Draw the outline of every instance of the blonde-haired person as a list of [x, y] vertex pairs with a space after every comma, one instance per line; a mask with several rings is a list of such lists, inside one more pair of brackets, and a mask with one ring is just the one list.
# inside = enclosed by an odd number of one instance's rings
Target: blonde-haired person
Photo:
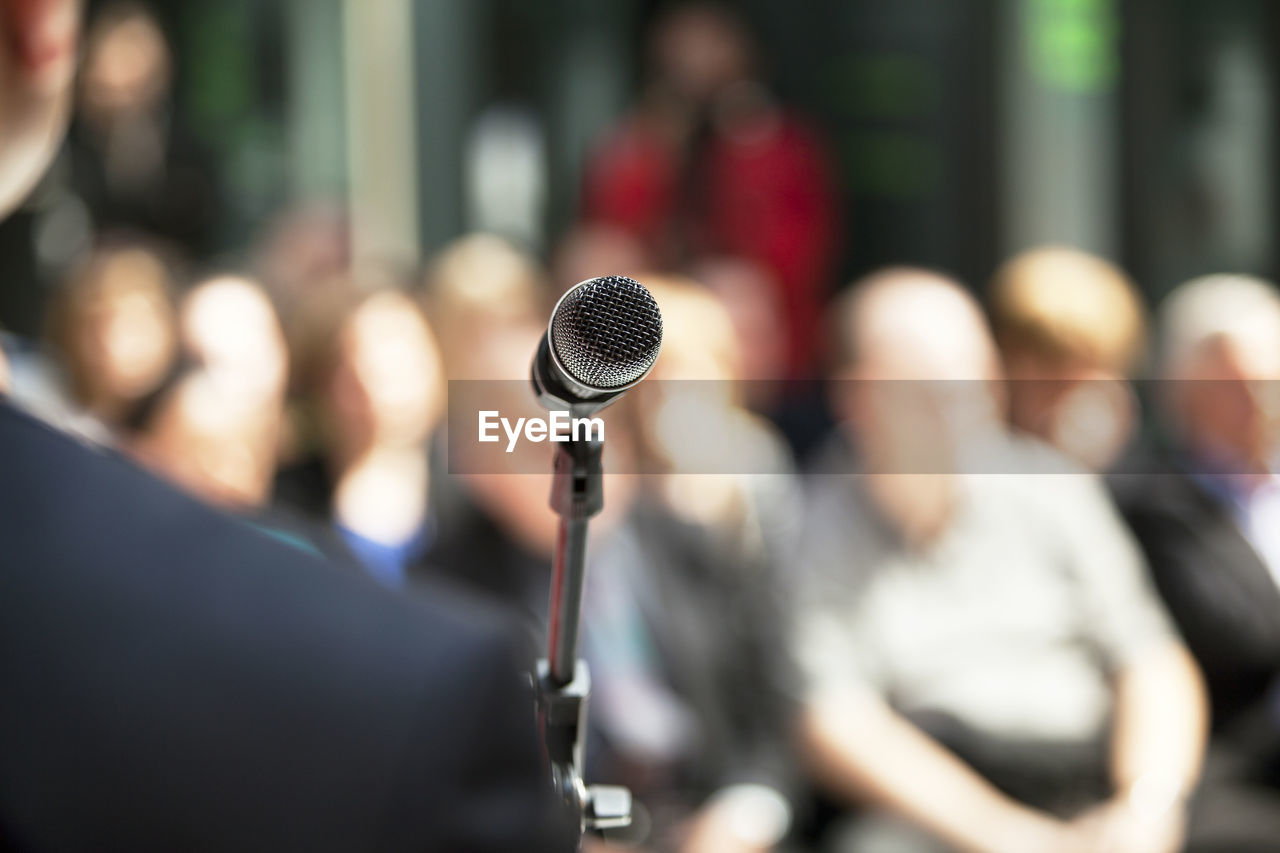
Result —
[[1094, 471], [1108, 470], [1124, 450], [1137, 426], [1138, 406], [1127, 381], [1143, 354], [1146, 341], [1146, 316], [1141, 297], [1130, 278], [1111, 261], [1067, 247], [1040, 247], [1016, 255], [999, 269], [991, 286], [990, 305], [993, 328], [1001, 354], [1008, 387], [1009, 416], [1013, 425], [1043, 439]]
[[449, 244], [434, 257], [425, 276], [422, 292], [427, 309], [439, 333], [446, 371], [450, 379], [522, 379], [528, 371], [527, 357], [512, 358], [509, 365], [496, 366], [481, 361], [489, 356], [488, 338], [505, 339], [513, 328], [545, 326], [552, 302], [544, 271], [533, 257], [506, 240], [491, 234], [477, 233], [461, 237]]

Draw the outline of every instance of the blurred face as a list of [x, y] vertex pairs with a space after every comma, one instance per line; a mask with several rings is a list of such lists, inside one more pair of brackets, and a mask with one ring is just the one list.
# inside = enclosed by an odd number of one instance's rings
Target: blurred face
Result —
[[169, 51], [163, 35], [154, 20], [146, 14], [138, 11], [112, 23], [92, 36], [89, 54], [86, 58], [83, 79], [85, 106], [92, 115], [108, 115], [135, 112], [148, 108], [167, 95], [169, 86]]
[[79, 4], [74, 0], [0, 0], [0, 217], [18, 204], [39, 177], [60, 143], [69, 105], [78, 31]]
[[91, 373], [90, 384], [94, 387], [96, 396], [112, 400], [132, 400], [146, 394], [160, 382], [172, 362], [177, 347], [169, 307], [157, 293], [124, 283], [117, 286], [108, 286], [95, 302], [88, 307], [83, 340], [83, 364]]
[[706, 102], [730, 85], [748, 77], [750, 51], [745, 35], [739, 26], [716, 11], [693, 8], [676, 12], [661, 25], [654, 39], [654, 60], [659, 78], [683, 97], [696, 102]]
[[955, 471], [965, 448], [983, 440], [997, 422], [997, 405], [992, 382], [996, 375], [993, 347], [974, 309], [959, 295], [944, 291], [921, 294], [934, 304], [924, 304], [907, 293], [874, 297], [862, 310], [859, 363], [846, 374], [837, 392], [839, 404], [862, 452], [871, 468], [890, 473], [947, 473]]
[[1005, 351], [1003, 363], [1008, 378], [1009, 421], [1019, 429], [1038, 436], [1092, 470], [1101, 471], [1108, 469], [1124, 448], [1133, 433], [1138, 405], [1129, 384], [1125, 380], [1106, 371], [1055, 363], [1033, 354], [1010, 348]]
[[1245, 472], [1261, 471], [1273, 464], [1280, 440], [1280, 336], [1260, 336], [1254, 341], [1221, 337], [1203, 345], [1194, 365], [1172, 390], [1178, 397], [1184, 428], [1193, 447], [1213, 461], [1238, 466]]
[[777, 319], [782, 309], [775, 284], [766, 270], [751, 262], [734, 260], [710, 264], [699, 269], [696, 277], [715, 293], [728, 313], [740, 345], [743, 378], [751, 380], [772, 380], [782, 378], [786, 365], [784, 332]]
[[133, 452], [144, 464], [192, 494], [214, 503], [232, 506], [258, 506], [267, 499], [275, 466], [271, 428], [261, 409], [231, 393], [207, 375], [198, 374], [182, 383], [161, 410], [148, 434], [134, 443]]
[[653, 281], [653, 293], [664, 316], [662, 351], [649, 378], [634, 391], [641, 435], [661, 469], [673, 471], [733, 470], [725, 457], [732, 455], [728, 438], [742, 412], [737, 404], [737, 345], [729, 318], [714, 298], [690, 283], [682, 283], [673, 288]]
[[440, 415], [442, 393], [441, 366], [434, 340], [411, 299], [398, 293], [384, 293], [365, 302], [349, 320], [343, 334], [341, 362], [338, 369], [336, 395], [340, 429], [355, 443], [372, 443], [405, 446], [426, 440]]
[[628, 232], [612, 226], [594, 224], [578, 226], [563, 239], [557, 251], [554, 272], [556, 281], [568, 284], [580, 282], [602, 274], [638, 275], [647, 269], [644, 249], [638, 240]]
[[200, 286], [187, 297], [182, 307], [181, 328], [184, 346], [224, 382], [249, 398], [266, 401], [283, 397], [287, 380], [288, 362], [283, 333], [273, 307], [263, 291], [254, 283], [243, 279], [227, 278], [212, 281]]

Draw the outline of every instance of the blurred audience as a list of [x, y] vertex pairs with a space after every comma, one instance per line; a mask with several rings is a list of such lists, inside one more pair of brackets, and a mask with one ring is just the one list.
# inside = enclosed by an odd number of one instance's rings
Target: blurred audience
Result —
[[[797, 623], [799, 652], [807, 675], [805, 737], [813, 770], [829, 789], [846, 801], [880, 808], [833, 834], [832, 849], [887, 850], [1059, 851], [1076, 850], [1172, 851], [1179, 849], [1202, 752], [1206, 702], [1197, 673], [1148, 587], [1140, 554], [1093, 478], [1039, 476], [1046, 449], [1006, 435], [996, 398], [997, 355], [978, 306], [957, 283], [930, 272], [896, 268], [862, 281], [834, 307], [842, 364], [834, 392], [844, 423], [824, 470], [846, 476], [816, 478], [801, 563], [810, 575]], [[979, 475], [966, 470], [963, 457], [972, 442], [1001, 444], [1016, 476]]]
[[787, 653], [786, 562], [792, 556], [800, 501], [785, 445], [766, 423], [746, 411], [737, 398], [742, 353], [728, 314], [712, 295], [689, 279], [643, 275], [663, 314], [663, 351], [651, 375], [626, 404], [637, 439], [637, 466], [650, 475], [640, 479], [627, 521], [598, 544], [588, 590], [585, 647], [593, 667], [595, 722], [599, 737], [593, 760], [600, 778], [620, 778], [633, 787], [649, 811], [654, 828], [648, 843], [653, 850], [740, 851], [773, 849], [789, 834], [796, 772], [791, 760], [793, 667]]
[[[527, 443], [487, 457], [465, 439], [446, 444], [448, 396], [474, 394], [507, 417], [542, 416], [528, 389], [528, 361], [562, 290], [594, 275], [631, 274], [649, 286], [664, 315], [663, 353], [650, 378], [607, 412], [606, 511], [593, 523], [581, 650], [593, 674], [588, 779], [629, 786], [636, 796], [635, 827], [588, 841], [586, 849], [735, 853], [793, 849], [808, 809], [800, 791], [813, 780], [840, 805], [822, 849], [893, 853], [947, 850], [1067, 853], [1280, 850], [1280, 382], [1280, 296], [1267, 281], [1216, 275], [1178, 287], [1160, 310], [1160, 439], [1130, 454], [1141, 412], [1129, 382], [1146, 350], [1146, 317], [1135, 285], [1113, 263], [1074, 249], [1041, 246], [1001, 266], [990, 287], [991, 328], [960, 284], [930, 271], [891, 268], [858, 283], [826, 316], [837, 333], [830, 402], [840, 421], [801, 492], [793, 454], [829, 437], [829, 418], [813, 400], [825, 305], [842, 230], [837, 182], [821, 137], [767, 89], [753, 39], [733, 8], [708, 1], [665, 5], [656, 14], [637, 103], [595, 147], [584, 172], [581, 216], [545, 265], [493, 234], [465, 234], [435, 256], [416, 291], [388, 267], [353, 266], [348, 222], [341, 206], [314, 202], [287, 209], [261, 232], [245, 273], [208, 276], [178, 297], [168, 252], [205, 261], [218, 246], [222, 209], [217, 174], [172, 107], [175, 61], [158, 20], [145, 4], [115, 1], [94, 7], [66, 152], [46, 209], [79, 212], [84, 239], [61, 239], [62, 260], [30, 262], [22, 278], [45, 277], [97, 241], [53, 293], [43, 353], [9, 339], [0, 354], [0, 390], [60, 425], [120, 449], [181, 488], [303, 548], [317, 549], [398, 589], [440, 577], [507, 606], [542, 650], [558, 521], [549, 508], [552, 446]], [[27, 92], [0, 85], [32, 118], [0, 129], [0, 147], [46, 159], [69, 106], [50, 96], [71, 65], [56, 14], [42, 43], [17, 47], [37, 67]], [[1108, 471], [1135, 544], [1093, 474]], [[0, 211], [28, 190], [0, 175]], [[119, 227], [145, 236], [102, 240]]]
[[561, 239], [556, 249], [552, 264], [554, 280], [564, 288], [601, 275], [622, 275], [635, 278], [652, 268], [643, 245], [632, 233], [614, 225], [599, 223], [583, 223], [572, 228]]
[[252, 505], [265, 503], [274, 474], [280, 445], [289, 370], [288, 355], [281, 325], [272, 303], [259, 283], [245, 277], [222, 273], [198, 283], [182, 298], [179, 309], [179, 335], [185, 358], [200, 366], [208, 377], [240, 412], [240, 423], [230, 443], [241, 445], [245, 454], [256, 462]]
[[287, 208], [266, 224], [252, 252], [252, 267], [271, 293], [286, 317], [298, 310], [299, 303], [308, 298], [317, 286], [332, 280], [349, 269], [351, 264], [351, 244], [348, 218], [342, 206], [336, 202], [311, 201]]
[[1009, 260], [997, 273], [991, 291], [992, 324], [1001, 353], [1008, 390], [1010, 420], [1014, 426], [1044, 440], [1093, 471], [1105, 471], [1114, 464], [1131, 439], [1139, 417], [1137, 401], [1127, 381], [1145, 348], [1145, 313], [1137, 288], [1119, 268], [1102, 259], [1071, 248], [1047, 247], [1026, 251]]
[[274, 448], [261, 440], [263, 415], [259, 406], [205, 368], [183, 366], [135, 410], [128, 425], [130, 437], [123, 443], [141, 463], [202, 499], [237, 511], [263, 506], [268, 499], [275, 467]]
[[1280, 445], [1280, 384], [1280, 297], [1271, 283], [1243, 276], [1218, 275], [1194, 280], [1174, 290], [1160, 307], [1160, 399], [1170, 428], [1166, 440], [1150, 447], [1128, 475], [1114, 477], [1122, 507], [1149, 559], [1157, 586], [1207, 677], [1214, 710], [1214, 742], [1235, 777], [1280, 787], [1280, 703], [1276, 702], [1280, 659], [1280, 485], [1274, 472]]
[[314, 397], [313, 453], [282, 474], [277, 491], [281, 499], [333, 523], [346, 544], [372, 574], [389, 586], [404, 586], [409, 570], [426, 552], [435, 534], [429, 491], [431, 480], [430, 438], [441, 417], [444, 403], [443, 371], [435, 337], [417, 302], [380, 271], [364, 270], [330, 284], [330, 292], [316, 298], [296, 334], [300, 387]]
[[[440, 493], [441, 533], [423, 565], [424, 573], [448, 578], [512, 608], [524, 622], [531, 655], [541, 651], [545, 643], [551, 553], [556, 539], [557, 519], [549, 507], [552, 451], [549, 446], [520, 442], [512, 453], [482, 454], [480, 446], [464, 437], [449, 436], [450, 474]], [[473, 233], [450, 243], [432, 260], [424, 281], [424, 301], [440, 329], [445, 370], [450, 384], [450, 408], [464, 413], [490, 408], [511, 419], [544, 415], [528, 387], [529, 360], [546, 328], [551, 293], [537, 261], [500, 237]], [[611, 491], [604, 514], [593, 521], [593, 532], [606, 528], [623, 510], [622, 494]], [[469, 421], [450, 425], [469, 432], [475, 426]], [[612, 448], [605, 461], [611, 464]]]
[[[175, 58], [150, 6], [114, 0], [94, 6], [62, 169], [55, 169], [9, 262], [14, 279], [56, 280], [42, 347], [7, 337], [0, 353], [0, 392], [64, 427], [118, 448], [179, 487], [303, 548], [320, 550], [398, 589], [440, 577], [507, 606], [541, 650], [558, 522], [550, 507], [552, 446], [526, 442], [499, 454], [445, 434], [449, 394], [470, 414], [471, 393], [510, 419], [543, 415], [528, 389], [528, 364], [558, 294], [594, 275], [631, 274], [649, 286], [664, 315], [663, 352], [650, 378], [607, 412], [606, 511], [593, 522], [581, 649], [593, 673], [588, 779], [629, 786], [636, 796], [636, 826], [587, 843], [587, 849], [735, 853], [791, 849], [807, 811], [800, 790], [813, 780], [839, 803], [822, 848], [877, 853], [954, 850], [1012, 853], [1152, 853], [1280, 850], [1280, 292], [1268, 282], [1240, 275], [1209, 276], [1177, 287], [1159, 311], [1159, 394], [1152, 442], [1134, 449], [1141, 411], [1130, 383], [1146, 351], [1146, 316], [1136, 285], [1113, 263], [1075, 249], [1039, 246], [1001, 266], [990, 288], [991, 328], [962, 286], [936, 273], [903, 267], [872, 274], [823, 313], [842, 230], [838, 183], [820, 136], [767, 89], [754, 42], [734, 8], [709, 1], [661, 5], [654, 20], [638, 100], [588, 157], [578, 220], [545, 265], [494, 234], [465, 234], [435, 256], [416, 290], [391, 268], [352, 265], [348, 220], [340, 204], [299, 203], [262, 229], [245, 273], [216, 274], [176, 295], [173, 257], [207, 260], [222, 236], [219, 174], [172, 108]], [[0, 129], [5, 160], [48, 160], [68, 116], [74, 4], [65, 4], [13, 51], [25, 74], [0, 65], [0, 113], [21, 118]], [[825, 318], [837, 333], [829, 403], [841, 422], [835, 432], [813, 397]], [[28, 193], [18, 171], [0, 176], [0, 213]], [[803, 494], [793, 456], [825, 440]], [[0, 29], [40, 3], [0, 1]], [[1094, 474], [1107, 472], [1132, 538]], [[38, 325], [42, 298], [24, 300], [23, 323]]]
[[131, 408], [154, 390], [169, 372], [179, 347], [172, 297], [173, 283], [169, 269], [158, 254], [138, 244], [128, 243], [98, 250], [85, 261], [54, 296], [50, 309], [47, 334], [51, 353], [64, 374], [61, 388], [50, 388], [29, 404], [53, 421], [95, 439], [107, 442], [128, 418]]
[[[530, 658], [545, 651], [552, 555], [557, 535], [557, 518], [550, 510], [552, 450], [549, 445], [519, 442], [511, 453], [480, 454], [481, 446], [466, 437], [458, 438], [450, 434], [449, 477], [439, 493], [440, 534], [421, 566], [423, 574], [445, 578], [509, 607], [524, 625]], [[544, 415], [530, 393], [527, 379], [510, 379], [514, 372], [526, 367], [533, 344], [544, 328], [530, 326], [523, 329], [509, 327], [505, 332], [481, 339], [468, 353], [468, 369], [475, 370], [490, 365], [504, 381], [487, 380], [455, 382], [450, 406], [473, 395], [483, 405], [462, 404], [463, 410], [493, 409], [512, 419]], [[593, 547], [627, 510], [631, 488], [626, 479], [606, 478], [607, 499], [604, 512], [591, 521]], [[610, 417], [605, 465], [610, 469], [625, 449]], [[475, 424], [469, 420], [450, 427], [473, 430]]]
[[501, 347], [489, 347], [487, 339], [492, 338], [497, 342], [508, 341], [511, 330], [532, 325], [545, 326], [551, 305], [551, 293], [542, 270], [534, 259], [500, 237], [481, 233], [464, 236], [445, 247], [433, 261], [425, 277], [424, 294], [428, 310], [438, 330], [449, 379], [514, 379], [527, 377], [527, 356], [498, 365], [489, 364], [498, 371], [477, 368], [477, 362]]
[[752, 408], [763, 414], [773, 414], [787, 377], [787, 361], [785, 331], [777, 322], [783, 308], [769, 270], [756, 262], [737, 256], [702, 257], [690, 269], [690, 276], [711, 291], [720, 302], [732, 323], [735, 337], [741, 344], [738, 374], [744, 382], [743, 389]]
[[326, 524], [317, 523], [271, 500], [279, 458], [289, 366], [281, 325], [271, 303], [255, 280], [223, 273], [198, 283], [180, 300], [179, 333], [182, 353], [156, 388], [132, 405], [118, 431], [120, 447], [144, 465], [195, 496], [223, 508], [264, 531], [305, 550], [320, 551], [337, 564], [356, 567], [354, 556]]
[[621, 227], [639, 238], [659, 267], [678, 269], [702, 254], [731, 254], [754, 260], [767, 269], [781, 307], [787, 369], [792, 376], [811, 377], [815, 362], [815, 334], [834, 263], [839, 226], [834, 176], [816, 132], [777, 102], [760, 80], [755, 46], [742, 21], [726, 7], [711, 3], [689, 3], [670, 6], [655, 22], [648, 49], [645, 86], [634, 109], [598, 145], [586, 171], [582, 210], [587, 221]]
[[278, 403], [286, 393], [289, 371], [287, 347], [279, 318], [265, 290], [254, 280], [239, 275], [217, 275], [197, 284], [182, 299], [179, 312], [179, 327], [182, 346], [188, 356], [204, 366], [236, 393], [251, 402]]
[[[634, 412], [641, 455], [639, 463], [644, 473], [665, 475], [646, 481], [650, 491], [675, 515], [713, 531], [741, 537], [745, 528], [757, 530], [750, 538], [760, 552], [791, 538], [798, 511], [795, 501], [794, 467], [786, 446], [771, 425], [748, 410], [742, 398], [746, 350], [726, 308], [711, 292], [688, 278], [645, 275], [644, 280], [664, 316], [662, 353], [647, 382], [633, 392], [627, 406]], [[790, 516], [774, 533], [760, 533], [761, 513], [774, 518]]]
[[[589, 578], [584, 605], [583, 653], [593, 667], [593, 709], [588, 756], [590, 777], [630, 785], [638, 800], [634, 829], [588, 845], [602, 851], [625, 838], [647, 850], [728, 851], [770, 849], [787, 831], [792, 807], [784, 632], [773, 561], [785, 531], [769, 522], [780, 510], [741, 476], [683, 478], [683, 487], [644, 489], [643, 478], [623, 474], [646, 464], [669, 472], [688, 461], [669, 445], [660, 453], [656, 426], [637, 422], [650, 407], [636, 398], [607, 410], [606, 511], [592, 523]], [[552, 451], [548, 445], [523, 444], [478, 463], [459, 441], [455, 481], [462, 493], [423, 568], [508, 605], [526, 619], [533, 650], [545, 645], [548, 591], [558, 520], [549, 510]], [[484, 237], [450, 247], [434, 266], [427, 299], [437, 316], [455, 317], [473, 332], [456, 337], [446, 360], [452, 379], [508, 379], [462, 383], [510, 418], [540, 414], [527, 387], [528, 360], [546, 325], [547, 292], [536, 264], [515, 261], [510, 247]], [[704, 380], [721, 394], [732, 394], [739, 361], [731, 323], [713, 297], [694, 284], [646, 277], [664, 310], [663, 378]], [[734, 407], [740, 432], [785, 458], [785, 449], [752, 417]], [[720, 406], [728, 402], [712, 393], [704, 399]], [[705, 618], [710, 607], [721, 616], [713, 622]], [[708, 498], [688, 500], [692, 490]]]

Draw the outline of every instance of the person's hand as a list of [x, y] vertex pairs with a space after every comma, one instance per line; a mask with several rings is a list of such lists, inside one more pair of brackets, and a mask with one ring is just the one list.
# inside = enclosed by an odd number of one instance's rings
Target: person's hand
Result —
[[735, 830], [728, 810], [709, 804], [687, 821], [680, 853], [767, 853], [768, 848], [757, 846], [743, 839]]
[[1182, 847], [1185, 834], [1185, 811], [1178, 806], [1158, 815], [1143, 815], [1133, 809], [1126, 799], [1117, 798], [1106, 802], [1083, 814], [1071, 822], [1072, 828], [1084, 837], [1092, 840], [1092, 849], [1100, 853], [1174, 853]]
[[1031, 850], [1040, 853], [1100, 853], [1098, 846], [1099, 838], [1096, 825], [1091, 822], [1070, 822], [1030, 809], [1018, 808], [994, 818], [982, 853], [1026, 853]]

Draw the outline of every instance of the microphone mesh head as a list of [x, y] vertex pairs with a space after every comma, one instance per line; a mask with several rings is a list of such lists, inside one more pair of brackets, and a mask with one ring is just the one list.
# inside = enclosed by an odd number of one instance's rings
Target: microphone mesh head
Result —
[[662, 338], [662, 320], [657, 304], [647, 289], [635, 280], [620, 276], [607, 276], [589, 280], [575, 287], [564, 296], [552, 316], [550, 328], [551, 342], [560, 364], [573, 379], [591, 388], [606, 389], [619, 388], [641, 379], [657, 360]]

